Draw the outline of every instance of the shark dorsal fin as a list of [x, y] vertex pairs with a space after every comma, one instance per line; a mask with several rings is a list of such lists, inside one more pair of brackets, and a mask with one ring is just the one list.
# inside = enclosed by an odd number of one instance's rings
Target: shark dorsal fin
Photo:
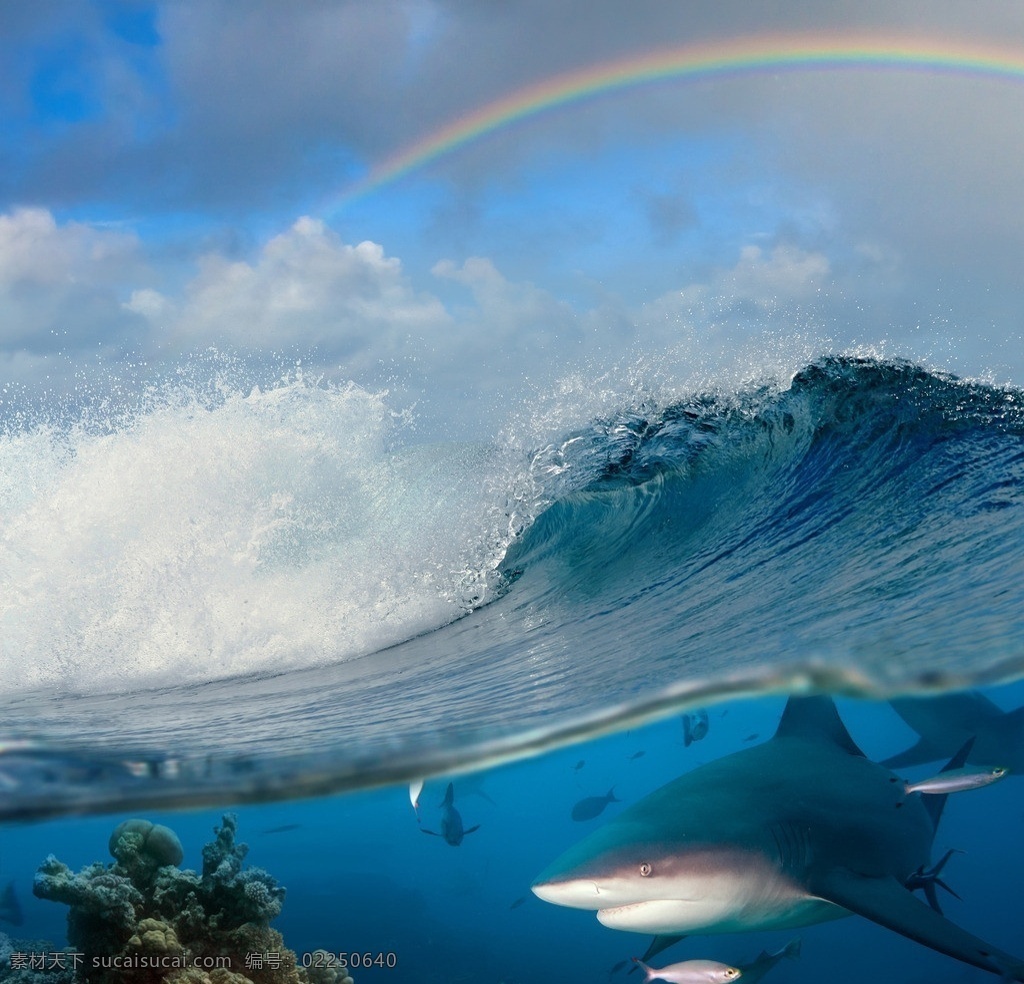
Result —
[[789, 698], [776, 732], [775, 737], [785, 738], [789, 737], [810, 738], [829, 741], [853, 755], [864, 757], [863, 753], [853, 740], [842, 721], [832, 699], [828, 696], [794, 697]]

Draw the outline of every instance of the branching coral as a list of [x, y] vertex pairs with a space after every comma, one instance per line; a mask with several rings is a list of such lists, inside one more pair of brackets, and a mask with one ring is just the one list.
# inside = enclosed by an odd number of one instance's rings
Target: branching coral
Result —
[[203, 865], [202, 888], [207, 898], [216, 905], [221, 906], [225, 916], [237, 925], [248, 922], [266, 924], [280, 914], [286, 890], [277, 884], [275, 879], [261, 868], [242, 869], [248, 846], [236, 842], [237, 820], [233, 814], [225, 814], [221, 827], [215, 829], [216, 840], [203, 847]]
[[134, 818], [117, 826], [109, 841], [114, 864], [95, 863], [75, 873], [51, 855], [38, 870], [33, 890], [37, 896], [69, 905], [68, 941], [83, 957], [78, 973], [86, 984], [334, 984], [308, 975], [269, 924], [281, 911], [286, 890], [261, 868], [244, 867], [248, 846], [236, 841], [237, 823], [234, 814], [225, 814], [212, 842], [203, 847], [203, 875], [176, 867], [184, 857], [179, 840], [169, 828]]
[[76, 874], [50, 854], [36, 872], [33, 889], [35, 896], [67, 904], [70, 908], [68, 919], [68, 942], [90, 962], [93, 956], [117, 953], [124, 947], [145, 907], [146, 898], [117, 864], [109, 868], [100, 862], [88, 866]]

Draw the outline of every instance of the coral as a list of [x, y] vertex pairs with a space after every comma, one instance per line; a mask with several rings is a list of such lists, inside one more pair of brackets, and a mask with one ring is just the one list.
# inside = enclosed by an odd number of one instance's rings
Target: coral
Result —
[[126, 949], [130, 955], [135, 956], [144, 954], [148, 956], [181, 956], [184, 952], [173, 926], [163, 921], [151, 918], [144, 918], [139, 923], [135, 933], [128, 941]]
[[143, 886], [148, 885], [161, 867], [180, 865], [184, 855], [181, 843], [176, 834], [166, 826], [154, 824], [147, 820], [130, 818], [116, 827], [109, 840], [109, 852], [128, 873], [133, 883]]
[[50, 941], [40, 940], [13, 939], [0, 931], [0, 983], [5, 984], [74, 984], [75, 980], [71, 955], [66, 951], [56, 949]]
[[208, 973], [196, 968], [189, 968], [166, 978], [167, 984], [252, 984], [250, 979], [241, 975], [222, 969], [217, 969]]
[[333, 966], [333, 956], [328, 951], [316, 950], [311, 955], [311, 967], [305, 971], [311, 984], [353, 984], [353, 979], [348, 976], [345, 968]]
[[130, 937], [145, 905], [145, 898], [127, 875], [96, 862], [76, 874], [50, 854], [35, 874], [33, 893], [38, 897], [64, 903], [70, 907], [67, 936], [69, 944], [90, 962], [92, 957], [119, 952]]
[[251, 979], [227, 970], [216, 969], [208, 973], [196, 968], [188, 968], [166, 978], [166, 984], [252, 984]]
[[215, 828], [216, 840], [203, 847], [203, 864], [202, 887], [208, 898], [230, 910], [230, 917], [238, 925], [245, 922], [268, 923], [280, 914], [285, 894], [284, 888], [277, 885], [276, 880], [261, 868], [243, 869], [243, 862], [249, 846], [236, 843], [237, 820], [233, 814], [224, 814], [221, 828]]
[[314, 976], [297, 965], [295, 955], [269, 923], [281, 912], [286, 890], [264, 869], [244, 866], [248, 846], [237, 841], [237, 822], [234, 814], [225, 814], [212, 842], [203, 847], [203, 874], [177, 868], [183, 856], [180, 841], [171, 829], [139, 819], [124, 821], [112, 832], [109, 845], [114, 864], [94, 863], [75, 874], [51, 854], [36, 873], [34, 894], [69, 906], [68, 942], [82, 957], [78, 979], [87, 984], [352, 984], [342, 973], [332, 977]]

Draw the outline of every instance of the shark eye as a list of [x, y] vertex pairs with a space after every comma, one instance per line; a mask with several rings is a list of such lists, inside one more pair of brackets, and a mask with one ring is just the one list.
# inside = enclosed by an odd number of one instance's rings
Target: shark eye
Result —
[[642, 877], [649, 877], [652, 873], [652, 867], [650, 863], [646, 862], [642, 862], [639, 867], [639, 872]]

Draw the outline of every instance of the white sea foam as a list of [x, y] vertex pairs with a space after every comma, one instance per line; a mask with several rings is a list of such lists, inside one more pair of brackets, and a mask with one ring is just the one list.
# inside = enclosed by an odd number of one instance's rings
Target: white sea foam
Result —
[[151, 392], [138, 409], [120, 409], [112, 425], [109, 410], [84, 412], [70, 425], [37, 424], [0, 431], [0, 677], [8, 691], [55, 683], [73, 690], [116, 689], [291, 669], [374, 651], [450, 621], [486, 597], [488, 574], [500, 557], [507, 528], [501, 482], [484, 481], [494, 453], [477, 447], [457, 446], [394, 450], [397, 420], [385, 397], [351, 385], [316, 385], [298, 375], [266, 388], [168, 386]]

